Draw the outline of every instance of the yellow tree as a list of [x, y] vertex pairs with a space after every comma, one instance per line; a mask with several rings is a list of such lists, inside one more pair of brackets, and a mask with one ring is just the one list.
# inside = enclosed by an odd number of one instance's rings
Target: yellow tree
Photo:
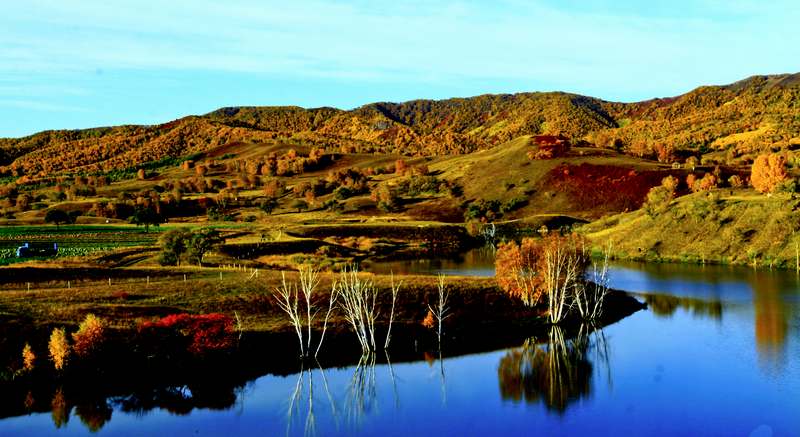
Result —
[[500, 287], [508, 294], [513, 297], [518, 298], [527, 306], [533, 306], [538, 303], [544, 291], [542, 277], [537, 270], [541, 255], [541, 246], [533, 239], [526, 238], [519, 244], [512, 241], [499, 246], [496, 256], [496, 279]]
[[777, 154], [765, 154], [757, 157], [751, 168], [751, 185], [758, 191], [762, 193], [771, 193], [783, 182], [789, 178], [786, 168], [786, 159], [783, 155]]

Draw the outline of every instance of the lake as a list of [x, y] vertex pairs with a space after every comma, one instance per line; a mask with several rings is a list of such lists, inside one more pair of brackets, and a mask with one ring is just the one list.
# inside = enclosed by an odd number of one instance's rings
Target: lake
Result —
[[[326, 436], [473, 435], [800, 435], [800, 282], [794, 272], [774, 272], [712, 266], [616, 264], [611, 271], [611, 287], [633, 292], [650, 307], [601, 330], [589, 327], [570, 333], [557, 329], [512, 348], [440, 360], [437, 353], [422, 355], [418, 361], [388, 364], [383, 354], [343, 368], [310, 368], [289, 376], [264, 375], [240, 387], [226, 388], [220, 393], [203, 393], [188, 387], [167, 387], [144, 398], [140, 395], [72, 403], [63, 401], [70, 393], [55, 393], [46, 401], [54, 412], [0, 419], [0, 435], [85, 435], [92, 430], [101, 435], [314, 435]], [[372, 265], [371, 270], [402, 272], [492, 275], [491, 253], [471, 252], [457, 260], [409, 261]]]

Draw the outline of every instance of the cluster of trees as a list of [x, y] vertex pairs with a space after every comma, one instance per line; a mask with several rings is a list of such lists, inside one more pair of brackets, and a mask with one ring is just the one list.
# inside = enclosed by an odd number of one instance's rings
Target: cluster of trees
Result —
[[58, 227], [59, 225], [64, 224], [74, 224], [77, 220], [77, 218], [81, 215], [81, 211], [77, 210], [68, 211], [58, 208], [53, 208], [46, 211], [44, 219], [45, 223], [54, 224]]
[[[48, 343], [48, 357], [56, 371], [62, 371], [74, 360], [89, 360], [97, 358], [102, 352], [104, 345], [108, 339], [108, 326], [106, 321], [89, 313], [80, 324], [77, 331], [68, 336], [65, 328], [55, 328], [51, 333]], [[38, 357], [34, 348], [27, 342], [22, 349], [22, 368], [18, 371], [23, 374], [33, 372], [37, 365]]]
[[607, 292], [607, 270], [608, 252], [603, 265], [594, 265], [590, 281], [586, 281], [585, 272], [592, 263], [585, 240], [575, 234], [564, 236], [557, 234], [549, 234], [541, 239], [525, 238], [518, 244], [512, 241], [501, 245], [498, 249], [496, 257], [496, 279], [500, 287], [513, 298], [518, 299], [526, 306], [535, 307], [544, 301], [547, 305], [547, 312], [551, 323], [559, 323], [569, 316], [571, 312], [577, 313], [582, 319], [591, 320], [601, 316], [603, 302]]
[[392, 212], [397, 211], [401, 208], [400, 197], [395, 188], [387, 184], [383, 183], [375, 187], [371, 192], [371, 200], [376, 203], [378, 209], [385, 212]]
[[423, 164], [413, 165], [408, 165], [404, 159], [399, 159], [395, 161], [393, 169], [395, 174], [401, 176], [425, 176], [430, 174], [430, 171], [427, 165]]
[[4, 161], [5, 167], [0, 167], [0, 174], [43, 177], [60, 172], [73, 171], [95, 174], [125, 170], [146, 168], [148, 163], [159, 162], [167, 158], [194, 155], [236, 141], [271, 141], [275, 134], [256, 130], [214, 123], [201, 117], [190, 117], [169, 124], [153, 126], [123, 126], [104, 129], [94, 129], [61, 135], [36, 135], [12, 141], [6, 145], [7, 156], [14, 162]]
[[568, 153], [571, 148], [571, 143], [569, 139], [562, 135], [538, 135], [533, 138], [533, 140], [537, 147], [527, 152], [527, 157], [532, 160], [540, 160], [551, 159], [564, 156]]
[[200, 230], [178, 229], [174, 229], [166, 232], [160, 237], [159, 244], [162, 251], [158, 261], [162, 265], [181, 265], [181, 263], [185, 263], [201, 265], [204, 257], [212, 248], [224, 242], [218, 231], [208, 228], [198, 229]]
[[416, 196], [426, 194], [446, 194], [454, 198], [460, 197], [463, 191], [460, 185], [452, 181], [440, 179], [434, 176], [426, 175], [414, 175], [400, 180], [397, 184], [397, 189], [402, 195], [411, 196]]
[[[153, 352], [163, 351], [172, 356], [177, 353], [187, 352], [196, 356], [202, 356], [211, 352], [229, 350], [234, 344], [234, 330], [232, 318], [222, 314], [214, 313], [200, 315], [176, 314], [153, 321], [142, 323], [137, 331], [139, 346]], [[108, 321], [89, 313], [80, 323], [77, 330], [69, 335], [66, 328], [53, 328], [47, 344], [47, 356], [55, 371], [63, 371], [72, 365], [90, 362], [101, 363], [110, 341]], [[21, 354], [22, 365], [17, 374], [31, 374], [39, 365], [39, 357], [30, 343], [25, 343]]]
[[[290, 149], [280, 156], [277, 152], [273, 152], [264, 157], [256, 159], [240, 159], [228, 161], [225, 166], [225, 169], [228, 174], [237, 174], [244, 178], [259, 176], [289, 176], [302, 174], [307, 171], [317, 169], [330, 161], [330, 155], [326, 155], [324, 149], [320, 148], [314, 148], [305, 156], [301, 154], [294, 149]], [[201, 165], [196, 168], [202, 168]]]
[[678, 177], [668, 176], [663, 179], [661, 184], [650, 189], [643, 206], [646, 212], [652, 217], [659, 213], [663, 212], [668, 208], [670, 203], [676, 196], [679, 183]]
[[206, 178], [199, 176], [189, 177], [172, 182], [168, 181], [163, 183], [164, 189], [174, 190], [178, 190], [182, 193], [216, 193], [227, 186], [225, 182], [219, 179], [211, 178]]
[[128, 220], [138, 226], [144, 226], [147, 233], [150, 226], [157, 226], [166, 221], [167, 217], [179, 211], [182, 203], [182, 194], [179, 190], [162, 195], [157, 190], [143, 190], [134, 194], [124, 192], [120, 193], [118, 201], [96, 201], [89, 210], [89, 214], [100, 217]]
[[[685, 181], [685, 190], [693, 192], [709, 191], [725, 186], [732, 188], [742, 188], [749, 182], [758, 192], [769, 194], [778, 191], [785, 191], [794, 192], [796, 188], [796, 183], [789, 173], [787, 167], [787, 160], [785, 155], [776, 153], [758, 155], [752, 166], [749, 180], [737, 174], [732, 174], [725, 180], [719, 167], [715, 168], [713, 172], [709, 172], [700, 177], [693, 173], [688, 174]], [[668, 176], [662, 180], [661, 184], [650, 189], [643, 207], [650, 216], [666, 211], [670, 203], [677, 195], [680, 190], [680, 182], [675, 176]]]
[[527, 199], [523, 196], [517, 196], [502, 202], [499, 200], [488, 200], [480, 199], [464, 204], [464, 216], [465, 220], [470, 221], [491, 222], [499, 219], [505, 214], [520, 208], [527, 203]]

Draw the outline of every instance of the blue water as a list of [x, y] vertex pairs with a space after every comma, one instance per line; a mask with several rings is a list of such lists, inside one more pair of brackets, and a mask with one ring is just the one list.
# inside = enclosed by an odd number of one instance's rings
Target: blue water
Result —
[[[642, 311], [582, 338], [585, 342], [557, 331], [514, 348], [439, 360], [436, 352], [415, 363], [365, 365], [330, 369], [315, 368], [285, 377], [266, 375], [234, 390], [232, 405], [220, 410], [197, 408], [182, 416], [157, 407], [148, 411], [126, 412], [119, 399], [106, 399], [112, 415], [101, 420], [98, 435], [319, 435], [323, 436], [466, 435], [718, 435], [800, 435], [800, 283], [794, 272], [765, 272], [717, 267], [627, 264], [615, 266], [611, 272], [612, 287], [636, 292], [639, 299], [650, 301], [652, 310]], [[70, 408], [67, 424], [56, 429], [52, 414], [37, 414], [0, 420], [0, 435], [86, 435], [89, 431], [84, 421], [97, 424], [97, 419], [77, 408]]]

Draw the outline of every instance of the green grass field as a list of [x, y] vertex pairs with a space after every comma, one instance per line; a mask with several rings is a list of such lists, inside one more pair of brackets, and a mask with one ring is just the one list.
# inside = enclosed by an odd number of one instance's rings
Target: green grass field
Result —
[[704, 192], [683, 196], [673, 201], [668, 210], [651, 217], [642, 210], [608, 217], [585, 226], [580, 230], [597, 245], [612, 244], [614, 253], [620, 258], [663, 262], [680, 262], [754, 265], [760, 267], [795, 267], [800, 239], [797, 233], [800, 228], [800, 201], [790, 194], [776, 194], [770, 197], [747, 190], [718, 190], [711, 194]]

